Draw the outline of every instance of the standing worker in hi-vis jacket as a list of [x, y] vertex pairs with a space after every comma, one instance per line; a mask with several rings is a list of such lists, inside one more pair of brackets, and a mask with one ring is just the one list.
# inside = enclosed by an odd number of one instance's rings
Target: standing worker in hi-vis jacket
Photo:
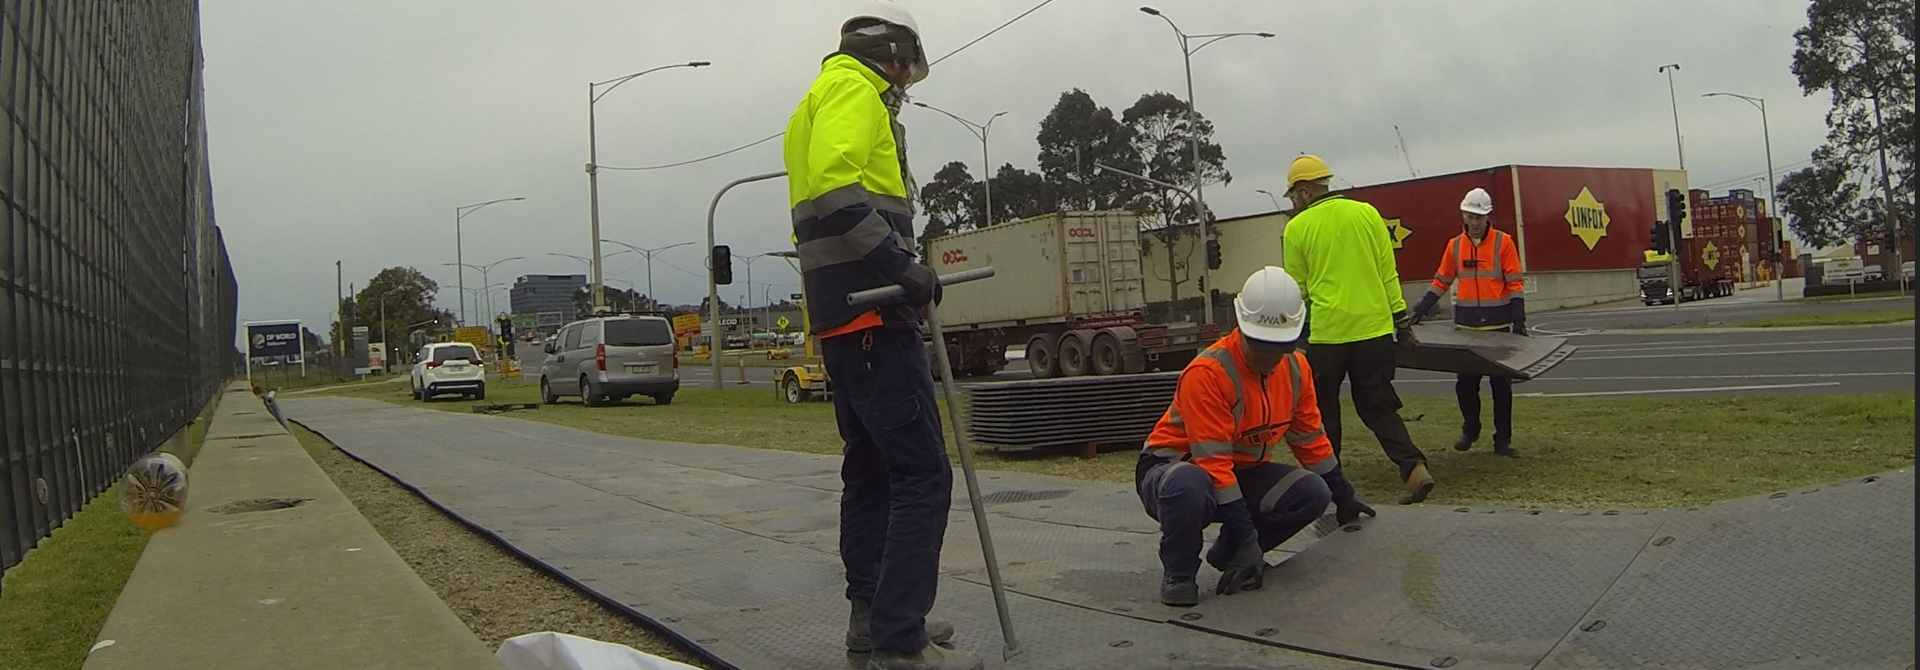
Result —
[[[1509, 234], [1490, 227], [1490, 216], [1494, 208], [1492, 198], [1485, 189], [1473, 188], [1460, 204], [1463, 218], [1463, 233], [1449, 241], [1429, 290], [1411, 313], [1412, 322], [1420, 323], [1452, 286], [1455, 296], [1454, 320], [1457, 328], [1469, 330], [1502, 331], [1525, 335], [1524, 278], [1515, 240]], [[1465, 452], [1479, 439], [1481, 429], [1479, 388], [1482, 375], [1462, 373], [1457, 378], [1456, 393], [1463, 419], [1462, 433], [1453, 448]], [[1518, 455], [1511, 442], [1512, 379], [1496, 376], [1490, 378], [1494, 409], [1493, 453], [1514, 458]]]
[[[928, 358], [919, 329], [918, 309], [940, 299], [940, 285], [931, 269], [917, 261], [912, 247], [913, 180], [905, 159], [905, 130], [897, 119], [907, 87], [926, 78], [929, 66], [917, 24], [908, 12], [892, 2], [877, 2], [842, 23], [838, 50], [827, 58], [792, 117], [783, 141], [793, 225], [811, 329], [821, 340], [824, 367], [834, 384], [833, 403], [843, 449], [840, 546], [851, 610], [845, 644], [850, 652], [871, 652], [867, 667], [879, 670], [973, 670], [983, 666], [973, 653], [941, 646], [955, 634], [952, 624], [926, 619], [936, 599], [941, 551], [951, 499], [952, 473], [944, 444]], [[906, 300], [873, 307], [849, 306], [850, 293], [894, 285], [906, 288]]]

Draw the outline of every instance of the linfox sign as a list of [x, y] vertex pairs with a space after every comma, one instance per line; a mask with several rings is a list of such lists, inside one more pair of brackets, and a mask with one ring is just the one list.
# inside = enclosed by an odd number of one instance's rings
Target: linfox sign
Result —
[[1569, 201], [1565, 218], [1569, 222], [1571, 233], [1580, 239], [1589, 251], [1595, 249], [1600, 240], [1607, 235], [1610, 218], [1606, 212], [1604, 203], [1597, 200], [1587, 187], [1583, 187], [1578, 195]]

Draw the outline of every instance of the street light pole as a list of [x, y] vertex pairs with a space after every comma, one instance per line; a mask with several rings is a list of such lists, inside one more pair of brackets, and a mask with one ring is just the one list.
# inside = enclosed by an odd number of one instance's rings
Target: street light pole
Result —
[[[589, 82], [589, 160], [585, 167], [590, 183], [590, 233], [592, 244], [591, 281], [592, 305], [597, 308], [605, 306], [602, 259], [600, 243], [599, 206], [597, 179], [599, 167], [597, 161], [597, 125], [594, 110], [595, 103], [620, 85], [646, 74], [657, 71], [684, 67], [695, 68], [710, 65], [706, 60], [656, 67], [602, 82]], [[607, 86], [606, 90], [596, 95], [596, 87]]]
[[624, 247], [629, 251], [642, 254], [646, 260], [647, 278], [649, 309], [657, 307], [658, 302], [654, 293], [653, 274], [651, 270], [651, 261], [655, 255], [670, 249], [693, 244], [693, 242], [684, 242], [651, 249], [644, 249], [622, 242], [610, 239], [602, 239], [601, 241], [615, 244]]
[[1781, 222], [1778, 212], [1780, 207], [1775, 190], [1775, 175], [1770, 146], [1770, 133], [1764, 99], [1732, 93], [1716, 92], [1704, 94], [1702, 97], [1726, 96], [1741, 99], [1756, 107], [1761, 113], [1763, 129], [1763, 142], [1766, 154], [1769, 213], [1772, 224], [1769, 231], [1773, 238], [1772, 244], [1775, 250], [1775, 255], [1773, 263], [1777, 300], [1784, 301], [1783, 252], [1782, 245]]
[[[1213, 234], [1204, 203], [1202, 181], [1202, 167], [1199, 149], [1201, 141], [1198, 124], [1191, 64], [1191, 55], [1209, 44], [1233, 37], [1242, 36], [1275, 37], [1271, 32], [1243, 32], [1189, 35], [1183, 32], [1171, 19], [1155, 8], [1144, 6], [1139, 8], [1141, 12], [1160, 18], [1170, 26], [1176, 35], [1182, 52], [1188, 97], [1187, 117], [1192, 166], [1193, 187], [1191, 193], [1200, 227], [1200, 246], [1205, 249]], [[1203, 321], [1207, 326], [1214, 323], [1214, 306], [1209, 292], [1213, 285], [1210, 279], [1210, 264], [1202, 263], [1200, 294], [1203, 310]], [[1191, 46], [1193, 39], [1205, 39], [1197, 46]]]
[[[1670, 249], [1669, 288], [1672, 295], [1676, 313], [1681, 309], [1683, 290], [1683, 282], [1679, 260], [1684, 253], [1684, 244], [1679, 221], [1672, 221], [1669, 229], [1671, 238]], [[1676, 140], [1676, 147], [1679, 163], [1679, 170], [1685, 171], [1684, 152], [1680, 122], [1677, 111], [1677, 97], [1674, 86], [1673, 72], [1680, 70], [1680, 64], [1674, 63], [1660, 66], [1659, 71], [1667, 75], [1669, 85]], [[1669, 212], [1670, 217], [1675, 213]]]
[[1264, 189], [1256, 189], [1257, 193], [1268, 195], [1277, 212], [1283, 209], [1278, 202], [1276, 196], [1268, 190]]
[[456, 207], [456, 265], [462, 266], [458, 269], [458, 284], [462, 289], [460, 296], [460, 318], [462, 323], [468, 322], [468, 316], [465, 302], [464, 271], [463, 244], [460, 224], [464, 216], [487, 206], [501, 202], [518, 201], [524, 201], [525, 197], [512, 197], [499, 199], [473, 204]]
[[[471, 268], [483, 272], [483, 286], [492, 286], [488, 279], [488, 274], [492, 268], [509, 261], [525, 259], [521, 255], [502, 259], [483, 265], [472, 265], [461, 263], [446, 263], [442, 265], [458, 266], [464, 275], [464, 269]], [[486, 305], [487, 317], [490, 324], [493, 315], [490, 295], [482, 295]], [[463, 323], [465, 318], [464, 307], [465, 289], [462, 287]]]
[[[709, 349], [713, 388], [717, 391], [723, 389], [720, 355], [723, 341], [719, 331], [719, 299], [717, 285], [714, 281], [712, 269], [709, 266], [708, 281], [709, 314], [710, 322]], [[710, 204], [707, 219], [707, 245], [710, 251], [709, 257], [711, 261], [711, 251], [715, 246], [715, 217], [720, 200], [730, 190], [738, 185], [786, 176], [785, 170], [755, 175], [734, 180], [723, 186], [716, 194]]]
[[991, 203], [991, 177], [992, 167], [989, 154], [989, 141], [991, 126], [995, 120], [1008, 113], [1003, 111], [993, 114], [985, 124], [977, 124], [950, 112], [921, 102], [913, 102], [916, 106], [938, 112], [945, 115], [959, 123], [980, 140], [982, 146], [983, 166], [982, 180], [984, 193], [984, 210], [982, 218], [986, 227], [993, 226], [993, 211]]

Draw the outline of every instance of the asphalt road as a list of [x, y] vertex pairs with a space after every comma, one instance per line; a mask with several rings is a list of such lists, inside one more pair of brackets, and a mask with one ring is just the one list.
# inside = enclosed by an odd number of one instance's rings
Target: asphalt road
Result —
[[[1580, 350], [1543, 377], [1517, 386], [1516, 393], [1549, 397], [1666, 396], [1822, 394], [1907, 391], [1914, 389], [1914, 323], [1808, 330], [1738, 329], [1724, 326], [1784, 315], [1887, 309], [1913, 303], [1895, 298], [1842, 302], [1777, 302], [1772, 288], [1745, 290], [1733, 296], [1673, 306], [1611, 305], [1543, 314], [1531, 325], [1538, 333], [1566, 335]], [[1451, 395], [1453, 375], [1402, 369], [1397, 387], [1405, 395]], [[773, 391], [778, 369], [747, 367], [743, 378], [737, 367], [725, 367], [720, 375], [725, 388]], [[1013, 360], [1007, 369], [994, 377], [964, 380], [963, 385], [1031, 378], [1022, 361]], [[713, 378], [707, 366], [689, 361], [682, 369], [683, 384], [706, 387]], [[1798, 295], [1798, 286], [1788, 286], [1788, 296]]]

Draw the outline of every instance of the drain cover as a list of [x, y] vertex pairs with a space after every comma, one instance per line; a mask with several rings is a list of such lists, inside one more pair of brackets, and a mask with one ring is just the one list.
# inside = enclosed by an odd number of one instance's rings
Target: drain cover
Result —
[[307, 498], [258, 498], [231, 502], [210, 508], [206, 512], [221, 514], [235, 514], [276, 510], [299, 506], [313, 499]]

